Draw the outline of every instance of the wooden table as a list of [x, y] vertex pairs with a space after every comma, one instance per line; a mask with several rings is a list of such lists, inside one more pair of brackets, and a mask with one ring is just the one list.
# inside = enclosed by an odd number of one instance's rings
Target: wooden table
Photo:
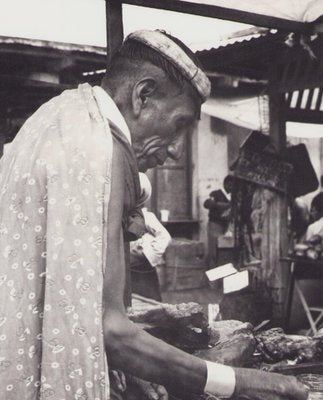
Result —
[[308, 305], [306, 298], [298, 282], [301, 280], [323, 280], [323, 260], [316, 261], [308, 259], [286, 258], [282, 260], [288, 262], [290, 270], [290, 279], [288, 288], [285, 321], [285, 328], [288, 329], [290, 319], [292, 302], [295, 288], [300, 300], [311, 328], [307, 331], [307, 334], [313, 333], [315, 335], [317, 332], [317, 327], [323, 316], [323, 307], [313, 307]]

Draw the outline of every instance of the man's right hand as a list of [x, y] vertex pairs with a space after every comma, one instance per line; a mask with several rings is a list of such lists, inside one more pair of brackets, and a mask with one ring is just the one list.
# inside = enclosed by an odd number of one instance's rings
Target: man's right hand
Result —
[[259, 400], [306, 400], [308, 397], [308, 390], [306, 386], [301, 383], [294, 377], [286, 376], [279, 374], [266, 372], [243, 368], [235, 368], [236, 380], [236, 386], [234, 394], [234, 397], [246, 399]]

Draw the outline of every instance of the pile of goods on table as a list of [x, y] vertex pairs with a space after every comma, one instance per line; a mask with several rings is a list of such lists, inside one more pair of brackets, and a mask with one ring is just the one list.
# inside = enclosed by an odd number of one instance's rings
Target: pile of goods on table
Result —
[[323, 259], [323, 241], [322, 236], [318, 235], [313, 235], [310, 239], [303, 243], [301, 243], [295, 244], [294, 249], [290, 252], [290, 256], [293, 257], [300, 259], [319, 260]]
[[[177, 305], [161, 304], [156, 305], [144, 310], [130, 311], [128, 315], [130, 319], [151, 334], [172, 345], [206, 360], [223, 363], [230, 366], [255, 368], [270, 371], [279, 371], [286, 366], [323, 361], [323, 335], [314, 337], [304, 336], [288, 335], [280, 328], [274, 328], [266, 330], [254, 328], [251, 324], [233, 320], [221, 321], [216, 321], [209, 325], [201, 307], [195, 303], [185, 303]], [[133, 377], [126, 377], [120, 397], [111, 397], [117, 399], [154, 399], [151, 395], [152, 384]], [[193, 396], [189, 397], [185, 393], [184, 400], [197, 399]], [[179, 399], [180, 397], [177, 393], [175, 398], [170, 395], [170, 399]]]

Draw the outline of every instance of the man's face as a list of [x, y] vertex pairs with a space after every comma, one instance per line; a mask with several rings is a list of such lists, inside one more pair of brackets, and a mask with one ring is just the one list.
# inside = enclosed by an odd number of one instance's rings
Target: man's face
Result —
[[183, 137], [192, 130], [197, 119], [199, 112], [198, 108], [190, 91], [186, 88], [181, 93], [173, 88], [166, 95], [156, 99], [150, 98], [147, 103], [140, 116], [131, 128], [133, 140], [133, 146], [137, 159], [140, 172], [144, 172], [148, 169], [164, 164], [165, 160], [169, 157], [173, 159], [179, 159], [182, 153]]

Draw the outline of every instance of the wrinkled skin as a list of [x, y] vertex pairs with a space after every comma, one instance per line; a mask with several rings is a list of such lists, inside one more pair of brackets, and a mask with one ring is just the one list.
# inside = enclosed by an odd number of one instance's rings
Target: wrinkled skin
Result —
[[120, 391], [122, 393], [126, 391], [127, 387], [126, 382], [126, 378], [123, 372], [119, 370], [111, 370], [110, 378], [111, 384], [115, 385], [119, 392]]
[[132, 376], [131, 380], [132, 384], [136, 386], [137, 389], [140, 393], [140, 399], [145, 400], [168, 400], [168, 395], [167, 391], [164, 386], [152, 383], [149, 382]]
[[[113, 391], [113, 395], [117, 398], [126, 398], [127, 400], [131, 400], [133, 396], [132, 393], [133, 393], [134, 389], [137, 394], [134, 396], [137, 400], [139, 395], [141, 400], [168, 400], [168, 395], [167, 391], [164, 386], [152, 383], [138, 378], [133, 376], [126, 376], [122, 371], [118, 370], [110, 370], [110, 385], [115, 388], [118, 392]], [[128, 394], [126, 392], [128, 388]]]
[[187, 83], [180, 89], [165, 79], [162, 88], [157, 89], [151, 81], [151, 79], [143, 79], [136, 88], [141, 93], [133, 99], [133, 112], [127, 114], [128, 118], [127, 123], [130, 129], [132, 140], [132, 144], [138, 163], [139, 170], [143, 172], [158, 165], [163, 165], [168, 157], [175, 160], [181, 157], [183, 146], [183, 139], [193, 130], [199, 114], [200, 108], [192, 96], [191, 89]]
[[239, 368], [236, 371], [236, 383], [235, 398], [241, 399], [264, 400], [306, 400], [308, 396], [308, 389], [294, 377], [281, 375], [276, 373], [267, 373], [253, 369]]

